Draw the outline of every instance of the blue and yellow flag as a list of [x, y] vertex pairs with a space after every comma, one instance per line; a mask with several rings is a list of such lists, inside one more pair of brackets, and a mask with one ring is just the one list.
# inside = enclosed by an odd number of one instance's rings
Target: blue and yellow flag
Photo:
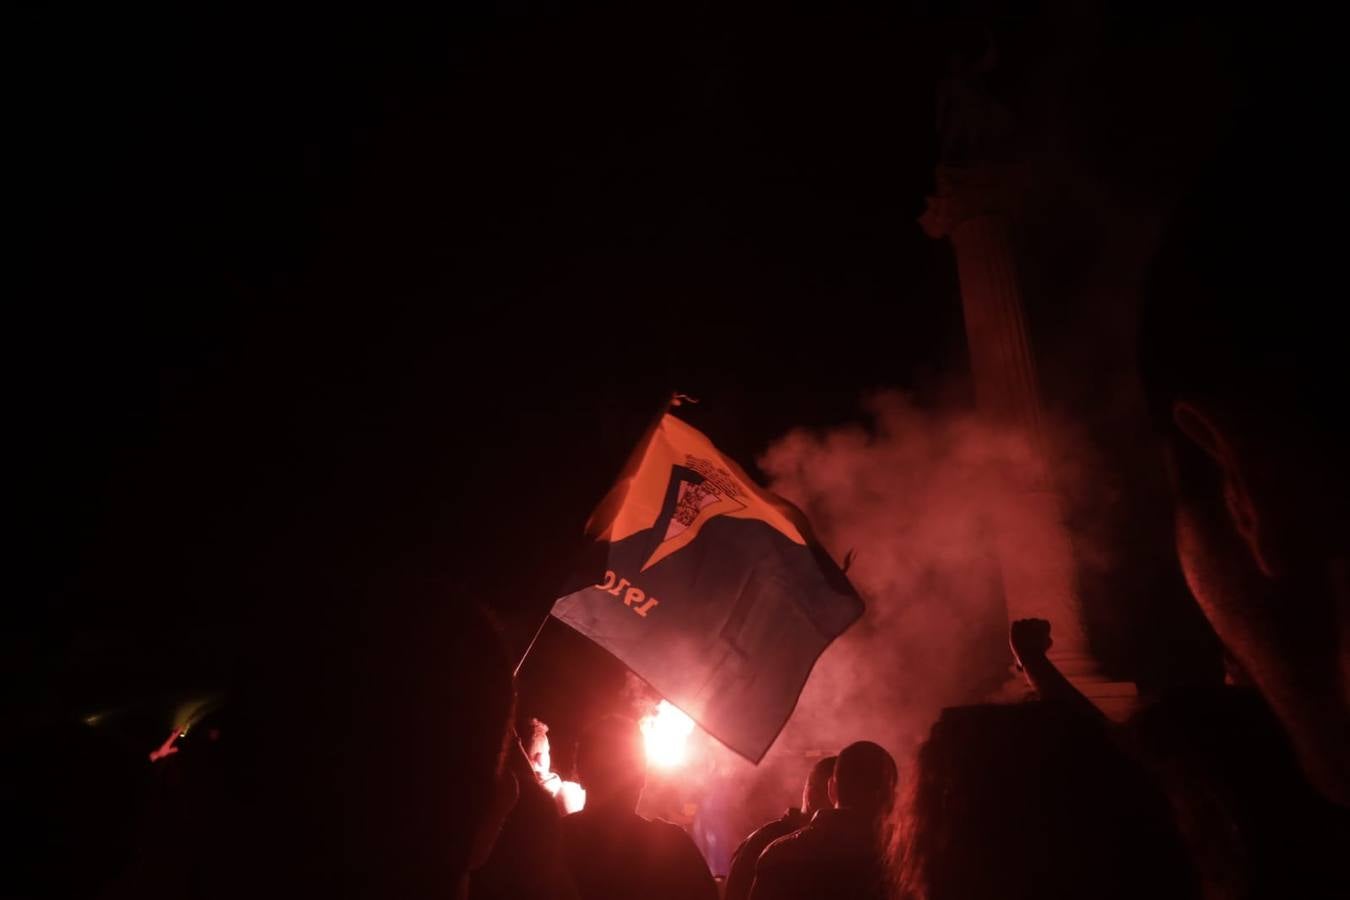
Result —
[[842, 572], [812, 537], [806, 520], [795, 507], [756, 485], [703, 434], [668, 413], [650, 431], [588, 524], [588, 534], [607, 548], [607, 568], [600, 582], [557, 600], [551, 614], [601, 646], [731, 749], [757, 764], [782, 730], [818, 657], [828, 644], [862, 615], [863, 603]]

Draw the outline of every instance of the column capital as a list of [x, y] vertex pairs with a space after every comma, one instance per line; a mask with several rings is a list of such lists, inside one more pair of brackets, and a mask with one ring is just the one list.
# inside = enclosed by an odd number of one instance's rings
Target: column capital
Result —
[[938, 239], [951, 236], [960, 225], [973, 219], [992, 216], [1014, 217], [1021, 205], [1027, 180], [1026, 166], [1018, 163], [947, 164], [937, 166], [935, 192], [928, 199], [928, 207], [918, 220], [927, 236]]

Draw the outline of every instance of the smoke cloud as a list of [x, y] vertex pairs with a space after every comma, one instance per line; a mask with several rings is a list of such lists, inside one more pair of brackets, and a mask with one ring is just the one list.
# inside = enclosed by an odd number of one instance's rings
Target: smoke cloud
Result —
[[[827, 430], [795, 429], [772, 443], [758, 461], [771, 489], [801, 507], [835, 561], [849, 560], [848, 575], [866, 602], [866, 615], [828, 648], [811, 673], [792, 718], [764, 761], [756, 768], [700, 733], [703, 775], [708, 788], [736, 797], [744, 818], [742, 834], [797, 800], [811, 762], [859, 739], [875, 740], [891, 751], [903, 769], [943, 707], [1019, 695], [1021, 682], [1013, 678], [995, 528], [1016, 528], [1020, 509], [1008, 483], [1026, 484], [1039, 470], [1019, 435], [997, 427], [968, 407], [926, 407], [901, 391], [889, 390], [864, 398], [862, 422]], [[1059, 426], [1050, 429], [1047, 452], [1061, 489], [1090, 502], [1092, 455], [1084, 451], [1082, 436]], [[1110, 559], [1088, 541], [1080, 561], [1106, 566]]]
[[857, 739], [877, 740], [899, 757], [907, 754], [944, 706], [981, 699], [1007, 679], [1008, 657], [1004, 642], [1005, 616], [993, 542], [992, 517], [1002, 479], [1029, 467], [1023, 444], [980, 420], [974, 412], [924, 409], [900, 392], [885, 392], [864, 401], [869, 422], [822, 433], [796, 430], [772, 444], [759, 462], [775, 491], [798, 505], [812, 521], [821, 540], [837, 561], [852, 553], [849, 576], [867, 602], [866, 616], [825, 652], [808, 682], [796, 712], [779, 743], [785, 753], [816, 749], [830, 753]]

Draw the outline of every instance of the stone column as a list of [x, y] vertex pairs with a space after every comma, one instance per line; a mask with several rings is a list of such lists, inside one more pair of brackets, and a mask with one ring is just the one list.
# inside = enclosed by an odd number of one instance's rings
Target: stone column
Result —
[[1016, 165], [940, 165], [936, 193], [920, 223], [931, 237], [951, 240], [955, 253], [977, 405], [983, 416], [1006, 434], [1013, 460], [1006, 468], [992, 515], [1009, 621], [1020, 618], [1042, 618], [1051, 622], [1054, 645], [1049, 657], [1076, 686], [1112, 718], [1127, 715], [1136, 694], [1134, 684], [1106, 682], [1088, 648], [1077, 593], [1075, 563], [1056, 488], [1047, 466], [1047, 443], [1033, 353], [1029, 342], [1009, 229], [1023, 177]]

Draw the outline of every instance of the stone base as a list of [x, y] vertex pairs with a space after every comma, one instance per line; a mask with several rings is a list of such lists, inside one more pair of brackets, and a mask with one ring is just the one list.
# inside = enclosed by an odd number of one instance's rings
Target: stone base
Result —
[[[1110, 681], [1099, 675], [1086, 673], [1078, 673], [1069, 677], [1070, 683], [1091, 702], [1111, 721], [1121, 723], [1129, 719], [1142, 705], [1136, 684], [1129, 682]], [[1001, 703], [1014, 703], [1034, 699], [1037, 693], [1026, 681], [1023, 675], [1013, 667], [1010, 672], [1008, 680], [989, 697], [990, 702]]]
[[1121, 723], [1129, 719], [1142, 706], [1136, 685], [1131, 682], [1116, 682], [1099, 679], [1087, 682], [1073, 680], [1072, 682], [1107, 718], [1114, 722]]

